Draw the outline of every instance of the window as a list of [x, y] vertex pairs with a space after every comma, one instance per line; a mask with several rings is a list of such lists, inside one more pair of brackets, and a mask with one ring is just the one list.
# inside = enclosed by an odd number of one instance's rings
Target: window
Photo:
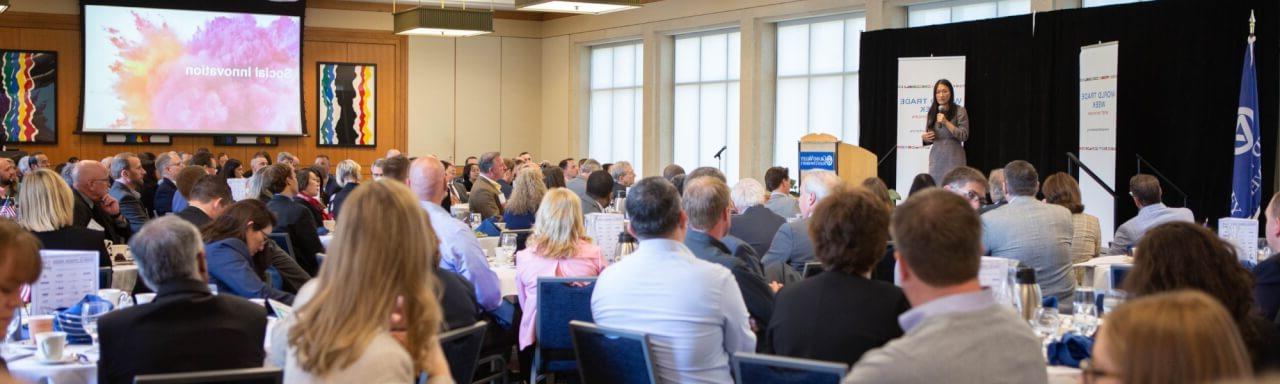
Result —
[[633, 166], [637, 175], [641, 175], [643, 139], [642, 132], [643, 62], [643, 44], [639, 41], [591, 47], [590, 64], [590, 103], [588, 141], [588, 155], [602, 163], [629, 161]]
[[[674, 79], [674, 127], [673, 144], [674, 162], [688, 169], [701, 166], [710, 166], [721, 168], [730, 182], [738, 180], [739, 136], [740, 31], [715, 31], [675, 37]], [[722, 148], [726, 148], [720, 161], [714, 157]]]
[[908, 6], [908, 26], [913, 27], [969, 21], [1025, 14], [1030, 14], [1030, 0], [987, 0], [983, 1], [961, 0], [955, 0]]
[[777, 67], [774, 163], [798, 173], [798, 138], [809, 133], [827, 133], [837, 136], [844, 142], [857, 145], [859, 141], [859, 87], [860, 33], [865, 30], [865, 18], [860, 15], [842, 15], [838, 16], [779, 23], [777, 35]]
[[1151, 1], [1149, 0], [1083, 0], [1082, 5], [1083, 8], [1105, 6], [1123, 4], [1134, 3], [1138, 2]]

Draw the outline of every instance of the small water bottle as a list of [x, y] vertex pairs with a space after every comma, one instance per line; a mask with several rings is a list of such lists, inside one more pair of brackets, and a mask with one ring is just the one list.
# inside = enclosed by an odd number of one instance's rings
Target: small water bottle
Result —
[[1042, 304], [1041, 290], [1036, 281], [1035, 269], [1027, 267], [1020, 267], [1017, 271], [1016, 275], [1017, 283], [1017, 302], [1020, 316], [1026, 321], [1030, 321], [1035, 318]]
[[634, 252], [637, 247], [637, 240], [629, 233], [625, 231], [620, 233], [616, 252], [614, 258], [610, 263], [618, 262], [624, 257]]

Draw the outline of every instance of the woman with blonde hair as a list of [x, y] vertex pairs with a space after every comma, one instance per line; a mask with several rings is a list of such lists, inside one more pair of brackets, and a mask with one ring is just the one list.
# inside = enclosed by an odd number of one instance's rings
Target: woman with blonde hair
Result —
[[1237, 379], [1247, 379], [1252, 377], [1248, 353], [1233, 319], [1222, 304], [1207, 294], [1192, 290], [1179, 290], [1132, 300], [1107, 315], [1105, 325], [1100, 329], [1092, 360], [1087, 360], [1081, 365], [1083, 383], [1206, 383]]
[[547, 190], [541, 170], [536, 167], [526, 167], [520, 171], [514, 181], [513, 190], [504, 207], [503, 220], [508, 230], [519, 230], [531, 228], [536, 221], [536, 215], [540, 204]]
[[105, 232], [74, 226], [74, 193], [60, 175], [49, 169], [40, 169], [27, 174], [18, 192], [21, 199], [18, 209], [17, 223], [35, 235], [43, 245], [43, 249], [96, 251], [99, 255], [99, 263], [101, 267], [111, 266], [111, 261], [104, 242]]
[[336, 173], [337, 183], [340, 188], [331, 198], [329, 205], [330, 214], [335, 218], [339, 217], [339, 212], [344, 202], [351, 193], [359, 186], [361, 178], [361, 166], [353, 160], [348, 159], [342, 161], [338, 164]]
[[426, 372], [431, 382], [448, 382], [452, 380], [438, 340], [442, 317], [437, 298], [438, 281], [432, 272], [437, 255], [437, 241], [427, 216], [407, 186], [397, 181], [384, 180], [368, 183], [352, 193], [347, 203], [350, 213], [339, 217], [336, 234], [318, 276], [301, 289], [294, 303], [295, 312], [272, 331], [271, 360], [284, 367], [286, 383], [330, 382], [405, 383], [414, 382], [418, 372]]
[[1044, 195], [1046, 203], [1055, 204], [1065, 207], [1072, 213], [1073, 234], [1071, 248], [1072, 263], [1079, 263], [1086, 262], [1099, 255], [1101, 240], [1100, 225], [1097, 217], [1084, 213], [1080, 188], [1076, 180], [1066, 173], [1058, 172], [1045, 179], [1041, 189]]
[[535, 341], [535, 321], [537, 317], [537, 278], [542, 277], [596, 277], [606, 266], [601, 249], [592, 243], [584, 228], [581, 201], [574, 192], [565, 188], [556, 188], [547, 192], [537, 210], [537, 218], [526, 248], [516, 254], [516, 285], [519, 303], [523, 311], [519, 332], [519, 347], [522, 351], [522, 362], [532, 361], [531, 346]]

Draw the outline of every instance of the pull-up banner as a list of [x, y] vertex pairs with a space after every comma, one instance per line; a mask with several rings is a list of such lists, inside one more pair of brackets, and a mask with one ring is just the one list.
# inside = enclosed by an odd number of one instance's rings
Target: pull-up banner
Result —
[[961, 56], [943, 57], [898, 58], [897, 143], [896, 189], [900, 194], [904, 194], [909, 190], [914, 177], [918, 174], [928, 172], [928, 155], [930, 147], [923, 145], [922, 139], [927, 123], [927, 115], [934, 99], [933, 86], [940, 79], [948, 79], [954, 86], [954, 98], [957, 104], [964, 105], [965, 97], [965, 57]]
[[[1079, 59], [1080, 80], [1079, 133], [1079, 157], [1101, 180], [1114, 190], [1116, 162], [1116, 130], [1118, 54], [1118, 41], [1082, 47]], [[1098, 218], [1101, 231], [1100, 243], [1105, 248], [1112, 239], [1115, 226], [1115, 198], [1082, 170], [1078, 174], [1085, 212]]]

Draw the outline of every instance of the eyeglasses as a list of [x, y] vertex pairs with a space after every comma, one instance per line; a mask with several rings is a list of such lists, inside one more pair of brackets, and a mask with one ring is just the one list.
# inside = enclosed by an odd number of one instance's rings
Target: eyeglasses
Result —
[[1080, 367], [1082, 374], [1083, 382], [1087, 384], [1095, 383], [1099, 378], [1110, 377], [1115, 377], [1119, 375], [1099, 369], [1093, 365], [1091, 359], [1085, 359], [1080, 362]]

